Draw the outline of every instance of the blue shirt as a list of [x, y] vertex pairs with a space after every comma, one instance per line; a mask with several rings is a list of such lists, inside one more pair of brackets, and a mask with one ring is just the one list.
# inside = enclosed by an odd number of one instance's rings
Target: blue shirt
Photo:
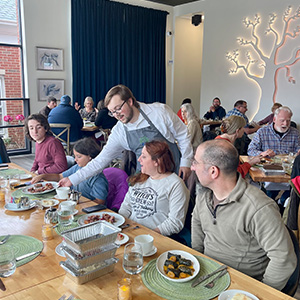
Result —
[[234, 115], [239, 116], [244, 118], [246, 122], [246, 124], [245, 128], [249, 127], [249, 121], [246, 115], [240, 112], [238, 109], [234, 108], [234, 109], [228, 112], [227, 113], [225, 118], [229, 118], [227, 117]]
[[219, 106], [214, 112], [210, 111], [210, 112], [208, 111], [204, 116], [204, 118], [208, 119], [212, 119], [215, 120], [218, 116], [219, 120], [221, 120], [225, 117], [226, 113], [225, 109], [221, 106]]
[[248, 148], [248, 155], [253, 156], [259, 155], [260, 153], [270, 149], [274, 151], [276, 155], [281, 154], [287, 154], [290, 152], [297, 152], [300, 148], [300, 138], [298, 130], [296, 128], [290, 127], [286, 133], [281, 136], [275, 132], [273, 125], [275, 123], [270, 123], [272, 124], [266, 126], [259, 129], [253, 137], [251, 142]]
[[[90, 178], [86, 180], [85, 180], [77, 185], [70, 187], [77, 191], [81, 192], [83, 196], [89, 199], [94, 200], [95, 198], [103, 200], [106, 200], [108, 193], [108, 182], [106, 178], [102, 172]], [[78, 171], [78, 170], [82, 168], [80, 167], [76, 164], [69, 169], [62, 173], [63, 177], [68, 177]]]

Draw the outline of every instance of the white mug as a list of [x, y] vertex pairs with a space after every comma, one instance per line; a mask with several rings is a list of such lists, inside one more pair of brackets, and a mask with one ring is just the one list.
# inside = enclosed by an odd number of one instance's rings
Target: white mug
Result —
[[149, 253], [153, 250], [153, 243], [154, 239], [151, 235], [147, 234], [142, 235], [136, 236], [134, 240], [135, 242], [136, 243], [141, 245], [143, 253], [143, 255], [147, 255]]
[[60, 199], [66, 199], [68, 198], [68, 194], [70, 190], [70, 188], [68, 187], [60, 187], [56, 188], [57, 197]]

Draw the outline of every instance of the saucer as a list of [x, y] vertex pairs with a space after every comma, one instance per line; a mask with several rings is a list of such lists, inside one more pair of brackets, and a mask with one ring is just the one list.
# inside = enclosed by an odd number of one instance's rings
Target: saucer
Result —
[[143, 257], [148, 257], [154, 255], [157, 251], [157, 247], [153, 246], [153, 249], [149, 252], [148, 253], [143, 255]]
[[59, 198], [57, 194], [53, 196], [55, 197], [54, 198], [58, 200], [67, 200], [68, 198], [69, 197], [65, 198]]

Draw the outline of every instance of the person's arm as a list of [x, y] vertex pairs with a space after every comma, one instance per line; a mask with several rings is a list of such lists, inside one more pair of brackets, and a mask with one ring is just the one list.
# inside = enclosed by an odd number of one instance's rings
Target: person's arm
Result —
[[130, 201], [130, 197], [131, 189], [133, 188], [129, 188], [129, 189], [125, 196], [124, 201], [123, 201], [119, 210], [118, 213], [127, 218], [131, 218], [130, 217], [132, 213], [132, 209]]
[[192, 218], [192, 225], [191, 229], [192, 233], [192, 248], [202, 253], [204, 253], [204, 241], [205, 235], [202, 229], [202, 227], [200, 217], [200, 213], [201, 209], [199, 201], [199, 194], [196, 199], [196, 204], [193, 211]]
[[245, 127], [244, 130], [247, 135], [254, 133], [261, 128], [260, 127], [260, 126], [257, 125], [256, 127], [252, 128]]
[[258, 211], [253, 217], [249, 228], [252, 235], [257, 239], [258, 243], [266, 253], [266, 254], [270, 260], [264, 274], [262, 282], [276, 289], [281, 290], [286, 284], [289, 278], [296, 268], [297, 260], [292, 242], [289, 234], [282, 220], [275, 203], [270, 204], [265, 206]]
[[211, 119], [212, 117], [212, 112], [209, 110], [204, 116], [205, 119]]
[[248, 147], [248, 151], [247, 152], [249, 156], [256, 156], [261, 154], [262, 150], [262, 135], [261, 137], [260, 132], [257, 132], [253, 137], [251, 142], [250, 143]]
[[123, 128], [122, 129], [123, 124], [118, 123], [113, 129], [108, 139], [108, 142], [100, 153], [96, 158], [92, 160], [84, 167], [79, 170], [74, 174], [67, 178], [62, 179], [60, 182], [63, 186], [77, 185], [81, 182], [103, 171], [104, 168], [115, 158], [119, 157], [124, 149], [130, 150], [127, 144], [126, 135]]
[[61, 173], [67, 169], [68, 167], [65, 153], [62, 144], [56, 139], [52, 141], [52, 142], [48, 144], [49, 148], [49, 152], [52, 156], [54, 162], [55, 163], [50, 166], [46, 166], [44, 169], [44, 173]]
[[183, 229], [187, 211], [188, 207], [189, 199], [190, 194], [183, 181], [176, 176], [175, 181], [169, 189], [168, 197], [169, 203], [169, 209], [168, 218], [162, 223], [157, 227], [160, 233], [167, 236], [178, 233]]
[[58, 181], [63, 178], [62, 174], [40, 174], [40, 175], [33, 177], [33, 179], [31, 181], [32, 184], [34, 184], [42, 180], [51, 181]]

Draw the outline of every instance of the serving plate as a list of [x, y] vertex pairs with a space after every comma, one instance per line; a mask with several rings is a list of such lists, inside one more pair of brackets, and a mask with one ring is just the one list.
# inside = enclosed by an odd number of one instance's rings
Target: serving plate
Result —
[[125, 218], [121, 215], [116, 213], [108, 212], [96, 212], [94, 213], [87, 214], [83, 216], [78, 219], [78, 224], [81, 225], [86, 225], [86, 223], [84, 221], [89, 217], [93, 215], [98, 215], [101, 219], [103, 214], [107, 214], [115, 217], [115, 222], [111, 224], [117, 227], [121, 225], [125, 222]]
[[[29, 195], [34, 195], [45, 194], [53, 191], [57, 188], [58, 184], [57, 182], [47, 181], [43, 182], [42, 182], [31, 185], [26, 187], [27, 188], [22, 189], [23, 193]], [[54, 188], [50, 189], [40, 192], [33, 192], [27, 191], [31, 188], [33, 188], [38, 184], [42, 184], [42, 186], [44, 186], [49, 183], [50, 183], [54, 186], [52, 187]]]
[[23, 174], [20, 174], [14, 175], [14, 178], [21, 180], [31, 179], [32, 177], [32, 175], [27, 173]]
[[240, 293], [245, 295], [249, 297], [250, 299], [255, 300], [260, 300], [257, 297], [250, 293], [242, 290], [229, 289], [231, 290], [228, 290], [224, 291], [219, 295], [218, 300], [231, 300], [234, 296], [235, 294]]
[[[189, 281], [196, 277], [200, 270], [200, 266], [199, 262], [196, 257], [189, 253], [184, 251], [178, 250], [171, 250], [165, 252], [160, 255], [156, 261], [156, 268], [159, 273], [165, 278], [171, 281], [179, 283]], [[175, 279], [168, 277], [165, 273], [164, 268], [164, 264], [167, 259], [168, 252], [170, 252], [173, 254], [181, 255], [182, 258], [188, 259], [192, 261], [193, 265], [194, 271], [193, 275], [185, 278], [181, 278]]]
[[14, 203], [8, 203], [5, 205], [5, 209], [9, 210], [10, 211], [24, 211], [29, 210], [35, 207], [36, 205], [37, 204], [33, 201], [30, 201], [29, 204], [29, 206], [23, 207], [18, 208], [18, 204]]

